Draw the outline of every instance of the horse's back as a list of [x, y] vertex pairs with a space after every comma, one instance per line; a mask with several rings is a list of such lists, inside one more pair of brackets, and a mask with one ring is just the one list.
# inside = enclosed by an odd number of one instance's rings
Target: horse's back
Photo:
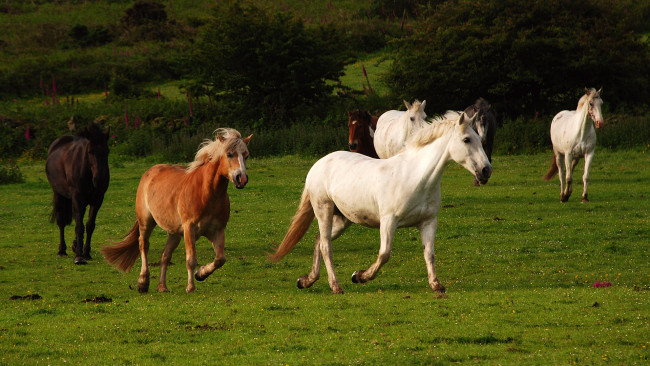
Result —
[[392, 110], [384, 113], [378, 118], [376, 131], [375, 131], [373, 143], [378, 156], [383, 159], [393, 156], [400, 151], [405, 141], [407, 136], [404, 136], [404, 126], [400, 126], [400, 119], [406, 112], [402, 111]]

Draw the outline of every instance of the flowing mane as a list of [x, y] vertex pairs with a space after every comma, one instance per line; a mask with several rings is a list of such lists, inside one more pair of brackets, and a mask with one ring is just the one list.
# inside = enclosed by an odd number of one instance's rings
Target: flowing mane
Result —
[[584, 107], [585, 103], [594, 98], [599, 97], [599, 93], [594, 89], [596, 88], [590, 88], [587, 93], [584, 94], [579, 100], [577, 110], [581, 110]]
[[460, 118], [460, 113], [453, 111], [448, 111], [443, 115], [439, 116], [432, 119], [430, 124], [418, 131], [410, 137], [406, 144], [406, 148], [419, 148], [431, 143], [432, 142], [443, 135], [450, 130], [454, 128], [455, 124]]
[[205, 164], [211, 162], [217, 162], [226, 151], [235, 148], [236, 145], [243, 142], [241, 135], [236, 129], [220, 128], [215, 131], [215, 139], [213, 140], [207, 139], [201, 144], [193, 162], [189, 166], [187, 170], [188, 173], [193, 171]]

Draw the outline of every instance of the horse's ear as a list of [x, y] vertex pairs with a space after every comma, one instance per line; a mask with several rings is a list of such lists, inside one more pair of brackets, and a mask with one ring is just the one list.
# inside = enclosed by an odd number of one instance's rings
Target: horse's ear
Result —
[[224, 142], [225, 140], [225, 136], [224, 138], [223, 134], [219, 133], [218, 132], [217, 137], [220, 142]]
[[423, 111], [424, 111], [426, 103], [426, 100], [425, 100], [421, 103], [420, 110]]
[[461, 125], [462, 125], [468, 121], [466, 121], [467, 117], [467, 114], [466, 116], [465, 112], [461, 112], [458, 122], [459, 127]]
[[110, 136], [110, 132], [111, 126], [109, 125], [105, 134], [107, 139], [107, 141]]
[[409, 104], [406, 100], [403, 100], [405, 107], [406, 105], [407, 110], [410, 110], [412, 106], [411, 106], [410, 102]]
[[351, 117], [351, 115], [350, 111], [346, 111], [349, 117]]
[[247, 137], [243, 139], [243, 142], [246, 144], [248, 144], [253, 135], [252, 133], [251, 135], [250, 135]]
[[598, 94], [601, 95], [602, 95], [602, 87], [598, 90]]
[[589, 95], [589, 88], [585, 87], [585, 94], [588, 95]]

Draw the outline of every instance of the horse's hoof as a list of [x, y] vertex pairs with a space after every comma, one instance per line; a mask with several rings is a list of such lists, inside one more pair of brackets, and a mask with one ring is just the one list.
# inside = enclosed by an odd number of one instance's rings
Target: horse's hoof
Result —
[[83, 257], [79, 256], [77, 256], [74, 261], [74, 264], [80, 265], [84, 265], [88, 263], [87, 262]]
[[353, 283], [363, 283], [367, 281], [363, 281], [361, 277], [365, 271], [363, 270], [357, 270], [359, 271], [355, 271], [352, 275], [351, 280]]
[[588, 197], [586, 194], [585, 197], [584, 195], [581, 202], [583, 203], [587, 203], [589, 202]]
[[203, 281], [209, 276], [205, 275], [207, 276], [201, 276], [200, 277], [199, 272], [196, 272], [194, 276], [194, 278], [198, 281]]
[[169, 292], [169, 289], [165, 286], [160, 286], [160, 284], [157, 288], [157, 291], [160, 292]]
[[299, 289], [303, 289], [305, 288], [302, 283], [302, 277], [300, 278], [298, 278], [297, 282], [297, 286]]
[[138, 292], [141, 293], [147, 293], [148, 291], [148, 285], [144, 286], [138, 285]]
[[59, 257], [66, 257], [69, 255], [64, 251], [62, 252], [58, 252], [57, 255]]
[[569, 196], [562, 195], [561, 198], [561, 202], [563, 202], [563, 203], [568, 201], [569, 197]]
[[344, 290], [339, 286], [336, 287], [332, 289], [332, 294], [344, 294]]
[[85, 254], [84, 253], [83, 258], [87, 260], [92, 260], [92, 256], [91, 258], [90, 254]]
[[195, 291], [195, 287], [193, 286], [189, 286], [187, 287], [186, 288], [186, 293], [190, 293]]
[[446, 292], [446, 288], [442, 285], [438, 283], [431, 287], [433, 291], [438, 293], [443, 294]]

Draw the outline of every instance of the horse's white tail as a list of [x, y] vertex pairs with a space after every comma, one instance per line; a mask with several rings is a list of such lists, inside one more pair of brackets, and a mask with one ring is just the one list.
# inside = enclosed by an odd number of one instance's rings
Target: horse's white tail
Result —
[[298, 209], [292, 220], [292, 222], [282, 242], [274, 254], [269, 254], [268, 257], [270, 261], [276, 262], [283, 258], [288, 253], [289, 253], [305, 234], [309, 228], [315, 216], [311, 202], [307, 190], [304, 189]]
[[558, 172], [558, 168], [555, 155], [553, 155], [553, 157], [551, 161], [551, 166], [550, 164], [549, 170], [543, 177], [544, 180], [547, 181], [551, 180]]

